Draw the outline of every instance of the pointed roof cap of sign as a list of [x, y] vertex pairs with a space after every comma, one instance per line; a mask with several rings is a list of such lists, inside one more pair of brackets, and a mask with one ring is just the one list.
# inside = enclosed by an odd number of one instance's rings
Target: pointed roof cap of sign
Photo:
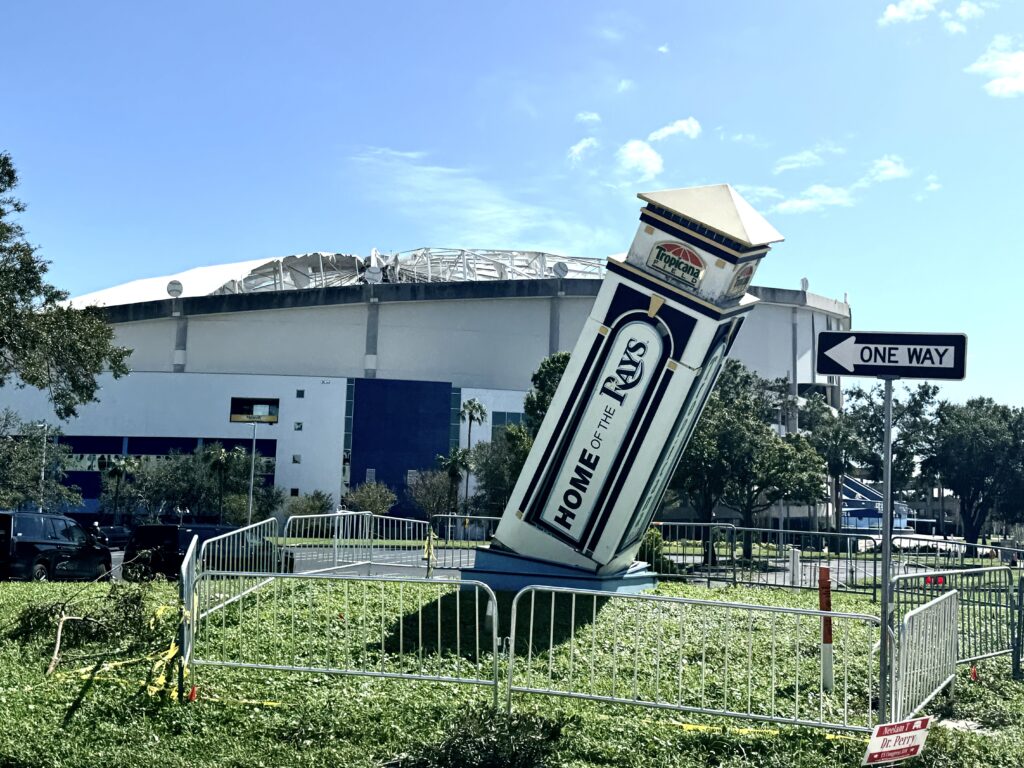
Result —
[[710, 228], [729, 238], [751, 247], [756, 247], [782, 241], [784, 237], [748, 203], [737, 191], [727, 184], [664, 190], [638, 194], [638, 198]]

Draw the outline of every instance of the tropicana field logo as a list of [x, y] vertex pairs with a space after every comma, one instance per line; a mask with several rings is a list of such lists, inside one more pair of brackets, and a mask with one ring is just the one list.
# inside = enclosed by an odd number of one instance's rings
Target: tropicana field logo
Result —
[[647, 262], [649, 266], [680, 281], [690, 288], [696, 288], [704, 274], [705, 265], [702, 259], [692, 250], [681, 244], [672, 242], [655, 243]]

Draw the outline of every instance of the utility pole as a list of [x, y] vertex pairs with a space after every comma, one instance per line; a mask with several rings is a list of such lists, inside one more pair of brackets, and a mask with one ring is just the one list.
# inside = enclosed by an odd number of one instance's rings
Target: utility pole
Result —
[[45, 480], [46, 452], [48, 424], [42, 421], [43, 432], [42, 445], [42, 456], [40, 474], [39, 499], [38, 502], [38, 511], [41, 515], [43, 511]]
[[252, 423], [253, 431], [251, 453], [251, 464], [250, 479], [248, 495], [248, 507], [247, 526], [252, 524], [254, 486], [255, 464], [256, 442], [256, 435], [258, 423], [255, 419]]

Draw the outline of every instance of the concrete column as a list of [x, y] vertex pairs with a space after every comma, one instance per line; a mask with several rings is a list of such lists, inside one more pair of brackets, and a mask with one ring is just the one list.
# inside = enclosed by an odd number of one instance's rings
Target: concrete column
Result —
[[366, 335], [364, 359], [364, 378], [371, 379], [376, 378], [377, 366], [378, 336], [379, 328], [379, 298], [373, 295], [373, 286], [367, 286], [369, 294], [366, 327]]

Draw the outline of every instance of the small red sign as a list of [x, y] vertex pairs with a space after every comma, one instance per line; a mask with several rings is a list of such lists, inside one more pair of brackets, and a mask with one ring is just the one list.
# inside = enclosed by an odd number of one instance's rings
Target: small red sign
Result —
[[897, 723], [893, 723], [876, 726], [868, 745], [862, 765], [874, 765], [898, 761], [917, 756], [923, 749], [927, 735], [930, 718], [924, 717]]

